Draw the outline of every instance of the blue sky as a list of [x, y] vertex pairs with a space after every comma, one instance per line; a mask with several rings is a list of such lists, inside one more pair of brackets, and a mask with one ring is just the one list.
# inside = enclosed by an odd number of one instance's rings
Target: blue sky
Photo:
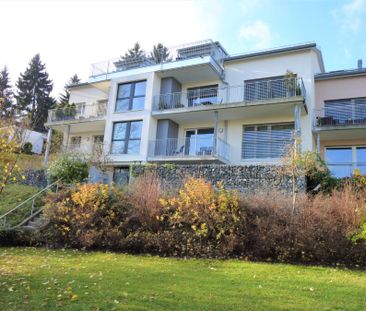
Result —
[[24, 69], [32, 56], [39, 52], [55, 84], [55, 96], [61, 91], [65, 83], [73, 73], [78, 73], [85, 81], [89, 75], [91, 63], [119, 56], [137, 40], [147, 50], [151, 49], [152, 45], [161, 42], [169, 46], [210, 38], [220, 41], [227, 50], [232, 54], [311, 41], [315, 41], [322, 50], [326, 71], [334, 70], [356, 68], [357, 59], [362, 58], [366, 68], [366, 0], [192, 0], [91, 0], [48, 0], [1, 0], [2, 24], [7, 26], [6, 31], [2, 32], [2, 42], [6, 42], [0, 50], [0, 67], [5, 65], [9, 66], [13, 84]]

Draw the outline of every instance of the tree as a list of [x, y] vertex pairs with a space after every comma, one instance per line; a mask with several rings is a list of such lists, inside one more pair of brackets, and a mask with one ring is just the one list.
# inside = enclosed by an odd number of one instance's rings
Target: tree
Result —
[[64, 88], [64, 94], [60, 94], [59, 100], [59, 104], [60, 106], [64, 106], [68, 104], [69, 103], [70, 95], [69, 89], [71, 85], [78, 84], [80, 81], [80, 79], [77, 74], [74, 74], [68, 81], [65, 85]]
[[138, 42], [136, 42], [132, 48], [127, 51], [124, 55], [119, 58], [123, 61], [127, 60], [140, 59], [145, 57], [145, 51], [143, 50]]
[[0, 72], [0, 118], [8, 118], [13, 116], [15, 112], [15, 107], [13, 101], [13, 93], [10, 81], [8, 69], [5, 65], [2, 70]]
[[36, 54], [31, 60], [24, 73], [21, 73], [19, 78], [16, 84], [17, 88], [17, 95], [16, 93], [17, 104], [16, 104], [21, 116], [27, 116], [30, 121], [31, 128], [39, 130], [45, 130], [44, 124], [47, 120], [48, 110], [53, 108], [55, 105], [55, 99], [50, 94], [53, 88], [53, 83], [46, 71], [45, 64], [41, 62], [40, 55]]
[[162, 44], [163, 43], [159, 43], [156, 45], [154, 45], [153, 50], [150, 55], [151, 57], [157, 64], [172, 60], [171, 59], [169, 54], [169, 49]]
[[311, 177], [310, 175], [314, 175], [320, 172], [326, 172], [327, 168], [321, 160], [319, 155], [315, 152], [300, 152], [298, 147], [301, 142], [300, 138], [295, 138], [293, 144], [289, 145], [284, 157], [283, 156], [281, 166], [279, 169], [279, 174], [287, 177], [291, 178], [291, 183], [292, 187], [291, 192], [292, 196], [292, 200], [291, 223], [296, 209], [297, 196], [300, 191], [300, 180], [305, 178], [306, 176]]

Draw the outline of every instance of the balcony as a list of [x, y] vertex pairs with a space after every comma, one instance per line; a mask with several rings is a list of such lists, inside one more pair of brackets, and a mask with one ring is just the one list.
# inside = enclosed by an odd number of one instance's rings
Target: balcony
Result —
[[365, 104], [345, 105], [339, 105], [329, 106], [322, 109], [323, 110], [316, 111], [315, 116], [315, 126], [321, 129], [336, 128], [341, 128], [366, 127], [366, 102]]
[[74, 104], [70, 104], [65, 107], [61, 108], [57, 108], [52, 110], [49, 110], [48, 115], [48, 120], [46, 126], [58, 124], [73, 123], [80, 123], [88, 121], [99, 120], [104, 120], [106, 113], [107, 104], [107, 100], [101, 100], [90, 104], [82, 103]]
[[[248, 82], [240, 86], [231, 86], [198, 90], [158, 95], [154, 97], [153, 104], [153, 112], [155, 115], [163, 113], [166, 111], [173, 112], [177, 112], [198, 111], [214, 109], [256, 105], [265, 104], [283, 103], [297, 101], [305, 102], [306, 93], [302, 78], [290, 78], [292, 79], [280, 78], [282, 79], [264, 80], [259, 80], [252, 82]], [[303, 106], [306, 110], [306, 105]]]
[[[160, 72], [162, 78], [166, 75], [171, 76], [175, 76], [181, 83], [185, 82], [193, 76], [202, 76], [202, 79], [216, 79], [223, 73], [223, 59], [227, 54], [220, 44], [211, 40], [201, 41], [170, 48], [165, 47], [160, 50], [155, 50], [136, 57], [124, 57], [116, 58], [101, 62], [95, 63], [91, 65], [91, 73], [89, 81], [94, 82], [123, 76], [128, 70], [128, 74], [136, 74], [152, 71]], [[196, 71], [192, 73], [192, 67], [199, 65]]]
[[173, 138], [154, 140], [149, 141], [148, 154], [148, 159], [152, 161], [181, 161], [190, 162], [194, 161], [201, 162], [215, 162], [228, 163], [230, 159], [230, 145], [218, 138], [216, 145], [212, 138], [208, 139], [204, 137], [195, 136], [197, 137], [179, 138]]

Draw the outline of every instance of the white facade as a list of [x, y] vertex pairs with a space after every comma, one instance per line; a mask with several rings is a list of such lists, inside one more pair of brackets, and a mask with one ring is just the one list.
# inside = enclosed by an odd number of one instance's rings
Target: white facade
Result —
[[[304, 45], [232, 57], [225, 55], [221, 63], [213, 60], [211, 56], [199, 57], [143, 67], [111, 72], [91, 77], [89, 83], [81, 84], [71, 88], [70, 102], [77, 105], [77, 113], [73, 112], [71, 118], [49, 119], [47, 126], [63, 131], [65, 148], [75, 142], [79, 145], [94, 144], [97, 136], [103, 136], [104, 151], [109, 154], [109, 166], [114, 167], [122, 167], [141, 162], [161, 162], [190, 163], [217, 162], [237, 165], [278, 163], [279, 158], [269, 153], [270, 157], [266, 157], [266, 149], [260, 157], [243, 157], [245, 145], [243, 141], [243, 129], [252, 130], [253, 124], [257, 134], [262, 128], [273, 136], [277, 124], [291, 124], [301, 132], [302, 150], [314, 150], [314, 142], [312, 131], [312, 115], [314, 107], [314, 75], [324, 71], [321, 55], [314, 44]], [[116, 111], [117, 98], [119, 103], [141, 101], [135, 98], [132, 91], [132, 97], [126, 99], [122, 93], [124, 89], [136, 89], [137, 85], [121, 87], [121, 95], [117, 94], [120, 85], [136, 81], [146, 81], [143, 107], [121, 112]], [[294, 73], [296, 78], [292, 93], [284, 94], [283, 89], [289, 85], [283, 79], [287, 71]], [[133, 124], [114, 125], [118, 122], [142, 121], [140, 134], [131, 133]], [[99, 112], [101, 103], [106, 103], [105, 115], [101, 116], [97, 113], [86, 113], [95, 106]], [[139, 150], [130, 153], [125, 144], [139, 144]], [[259, 92], [264, 92], [266, 97], [257, 97]], [[111, 152], [117, 146], [122, 152]], [[125, 134], [125, 128], [131, 127], [129, 134]], [[303, 83], [306, 93], [299, 90]], [[133, 135], [140, 138], [139, 142], [133, 139]], [[302, 116], [296, 117], [296, 108]], [[171, 88], [172, 92], [167, 92], [167, 84]], [[254, 154], [250, 146], [248, 155]], [[113, 133], [114, 126], [120, 132]], [[207, 142], [213, 140], [212, 144]]]

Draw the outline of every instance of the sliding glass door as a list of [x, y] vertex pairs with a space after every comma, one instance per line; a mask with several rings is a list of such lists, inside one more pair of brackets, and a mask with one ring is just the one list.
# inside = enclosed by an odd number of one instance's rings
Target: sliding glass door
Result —
[[214, 129], [212, 128], [207, 128], [205, 129], [192, 129], [186, 131], [185, 146], [185, 154], [192, 156], [198, 156], [213, 155], [213, 151]]

